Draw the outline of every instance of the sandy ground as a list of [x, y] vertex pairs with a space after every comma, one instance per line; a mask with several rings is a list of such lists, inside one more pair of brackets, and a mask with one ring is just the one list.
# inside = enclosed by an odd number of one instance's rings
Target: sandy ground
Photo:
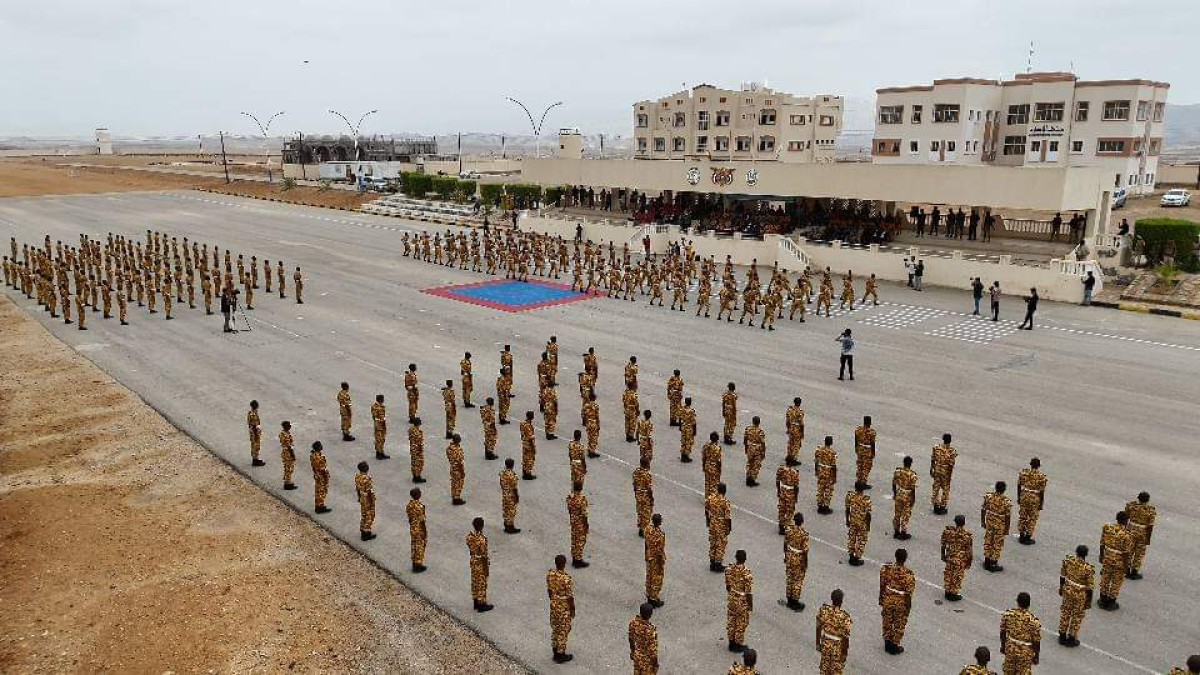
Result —
[[28, 159], [0, 160], [0, 197], [81, 194], [190, 188], [214, 184], [217, 180], [193, 176], [99, 168], [77, 168], [59, 165], [55, 160]]
[[171, 425], [128, 390], [54, 338], [5, 298], [0, 301], [0, 486], [0, 672], [226, 672], [230, 671], [519, 672], [521, 668], [301, 515], [267, 495]]
[[381, 195], [374, 193], [360, 193], [355, 191], [331, 189], [323, 190], [317, 187], [297, 186], [284, 191], [280, 182], [269, 183], [245, 180], [235, 181], [230, 184], [220, 183], [205, 188], [211, 191], [226, 194], [248, 197], [270, 198], [290, 203], [314, 206], [355, 209], [364, 204], [378, 199]]

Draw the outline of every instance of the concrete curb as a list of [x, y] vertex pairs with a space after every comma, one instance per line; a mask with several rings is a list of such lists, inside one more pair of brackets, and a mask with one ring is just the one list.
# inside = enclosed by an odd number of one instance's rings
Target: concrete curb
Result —
[[1110, 309], [1114, 309], [1152, 315], [1186, 319], [1191, 320], [1200, 320], [1200, 312], [1196, 312], [1181, 310], [1159, 308], [1135, 303], [1121, 302], [1093, 301], [1092, 306]]

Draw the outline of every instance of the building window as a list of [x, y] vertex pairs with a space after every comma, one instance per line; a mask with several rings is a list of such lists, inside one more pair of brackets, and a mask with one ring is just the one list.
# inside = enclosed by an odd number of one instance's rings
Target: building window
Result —
[[833, 116], [829, 115], [819, 115], [819, 126], [834, 126], [835, 120]]
[[771, 136], [759, 136], [758, 151], [761, 152], [772, 152], [775, 148], [775, 139]]
[[772, 109], [764, 109], [760, 111], [759, 120], [759, 125], [774, 125], [776, 122], [776, 110]]
[[934, 115], [934, 123], [955, 123], [959, 122], [960, 116], [960, 106], [957, 104], [935, 104]]
[[1054, 102], [1052, 103], [1037, 103], [1035, 107], [1035, 121], [1042, 122], [1059, 122], [1063, 120], [1064, 114], [1064, 102]]
[[1011, 105], [1008, 108], [1007, 125], [1024, 125], [1028, 123], [1029, 104], [1022, 104], [1020, 105]]
[[1154, 173], [1146, 173], [1145, 176], [1145, 182], [1144, 184], [1148, 185], [1152, 185], [1154, 182]]
[[940, 141], [934, 140], [930, 142], [930, 152], [939, 152], [941, 145]]
[[903, 120], [904, 105], [891, 105], [889, 106], [881, 106], [879, 110], [879, 124], [901, 124]]
[[1161, 143], [1161, 139], [1154, 138], [1156, 139], [1150, 139], [1149, 144], [1149, 150], [1151, 154], [1158, 154], [1160, 150]]
[[730, 115], [729, 111], [719, 111], [716, 113], [715, 126], [718, 127], [724, 127], [729, 126], [730, 120]]
[[686, 139], [682, 137], [673, 137], [673, 150], [676, 152], [681, 152], [686, 151]]
[[979, 140], [978, 142], [977, 140], [972, 142], [972, 150], [974, 153], [978, 153], [979, 149]]
[[718, 151], [728, 151], [729, 145], [729, 138], [725, 136], [719, 136], [715, 138], [715, 149]]
[[1084, 141], [1080, 140], [1073, 140], [1071, 143], [1071, 152], [1076, 154], [1084, 152]]
[[637, 128], [644, 128], [648, 127], [648, 114], [637, 114]]
[[1004, 141], [1003, 154], [1007, 156], [1020, 156], [1025, 154], [1026, 136], [1005, 136]]
[[669, 105], [670, 104], [666, 101], [662, 101], [661, 103], [661, 107], [663, 108], [667, 108]]
[[699, 130], [709, 130], [709, 113], [706, 111], [699, 111], [697, 114], [697, 122]]
[[708, 148], [708, 136], [699, 136], [696, 140], [696, 152], [700, 153], [707, 152]]
[[1104, 154], [1123, 153], [1125, 150], [1125, 140], [1105, 140], [1103, 139], [1098, 141], [1097, 150], [1097, 154]]
[[1161, 102], [1154, 103], [1153, 114], [1153, 122], [1162, 122], [1164, 118], [1165, 108], [1165, 104]]
[[986, 122], [990, 124], [993, 120], [993, 111], [989, 110], [987, 111], [986, 112]]
[[1114, 186], [1116, 187], [1120, 187], [1121, 186], [1122, 178], [1122, 174], [1118, 173], [1115, 176]]
[[1029, 150], [1030, 154], [1037, 155], [1041, 152], [1042, 145], [1042, 141], [1038, 140], [1033, 140], [1029, 142]]
[[680, 112], [674, 113], [673, 124], [674, 127], [679, 128], [686, 126], [686, 113]]
[[1075, 118], [1075, 122], [1087, 122], [1090, 105], [1088, 101], [1080, 101], [1076, 103]]
[[1136, 116], [1136, 121], [1145, 121], [1149, 120], [1151, 103], [1150, 101], [1140, 100], [1142, 101], [1138, 101]]
[[1110, 121], [1129, 121], [1130, 105], [1130, 100], [1118, 100], [1116, 101], [1105, 101], [1103, 108], [1103, 120]]
[[665, 138], [658, 137], [654, 139], [654, 150], [657, 152], [664, 152], [666, 149], [666, 142]]
[[802, 115], [790, 115], [789, 121], [791, 125], [805, 125], [806, 121], [805, 115], [801, 114]]
[[726, 103], [727, 101], [727, 97], [723, 97], [723, 96], [719, 98], [719, 103]]
[[804, 148], [804, 141], [789, 141], [787, 147], [788, 151], [802, 151]]
[[638, 152], [645, 152], [647, 148], [647, 138], [638, 138]]
[[922, 119], [923, 105], [913, 105], [911, 115], [911, 124], [921, 124]]
[[915, 154], [919, 152], [919, 142], [914, 140], [909, 142], [909, 153]]
[[750, 137], [744, 136], [739, 136], [736, 140], [736, 151], [741, 152], [748, 152], [751, 148], [751, 141]]
[[956, 152], [956, 141], [952, 140], [946, 141], [947, 152]]
[[1133, 186], [1137, 184], [1137, 174], [1130, 174], [1128, 178], [1128, 185]]

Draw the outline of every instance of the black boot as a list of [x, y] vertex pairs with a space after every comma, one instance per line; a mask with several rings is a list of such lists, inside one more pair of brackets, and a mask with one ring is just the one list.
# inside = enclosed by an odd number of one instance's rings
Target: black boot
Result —
[[322, 514], [331, 512], [333, 510], [329, 507], [325, 506], [315, 507], [315, 513]]
[[665, 605], [665, 602], [660, 599], [648, 599], [649, 604], [656, 608], [660, 608]]
[[690, 456], [681, 454], [680, 459], [681, 463], [691, 463], [693, 460]]
[[505, 526], [502, 531], [507, 534], [514, 534], [519, 533], [523, 530], [514, 526]]
[[760, 484], [755, 480], [753, 478], [747, 477], [746, 480], [746, 485], [749, 487], [756, 487]]
[[266, 462], [260, 459], [253, 459], [252, 462], [252, 466], [257, 467], [265, 466]]
[[537, 476], [530, 472], [522, 472], [522, 480], [536, 480]]
[[1069, 640], [1067, 634], [1063, 632], [1059, 632], [1058, 637], [1058, 644], [1065, 646], [1069, 644]]
[[724, 572], [725, 568], [724, 564], [720, 561], [716, 560], [712, 560], [710, 563], [710, 571], [715, 572]]
[[833, 510], [828, 506], [818, 506], [817, 512], [822, 515], [828, 515], [833, 513]]
[[735, 642], [729, 640], [728, 645], [728, 650], [737, 653], [741, 653], [745, 651], [745, 646]]
[[778, 532], [781, 536], [785, 534], [785, 529], [784, 525], [780, 524], [779, 526], [778, 524]]
[[573, 655], [567, 653], [561, 652], [556, 652], [553, 656], [553, 661], [556, 663], [565, 663], [570, 661], [573, 659]]
[[572, 561], [572, 566], [579, 569], [586, 568], [591, 564], [582, 559], [576, 559]]
[[293, 490], [297, 489], [297, 486], [293, 483], [285, 483], [283, 487], [284, 490]]
[[465, 505], [466, 501], [460, 498], [453, 498], [452, 501], [452, 505], [455, 506]]
[[421, 573], [426, 571], [427, 567], [422, 564], [412, 564], [412, 573]]
[[864, 565], [864, 561], [858, 556], [851, 555], [849, 558], [848, 563], [851, 566], [855, 566], [855, 567]]
[[885, 640], [885, 652], [889, 654], [896, 654], [895, 647], [894, 643], [890, 641]]
[[413, 478], [413, 482], [419, 484], [427, 482], [427, 479], [426, 479], [421, 476], [414, 476]]
[[342, 440], [347, 442], [351, 442], [355, 440], [355, 437], [352, 435], [347, 433], [343, 433], [342, 438]]
[[498, 459], [498, 455], [488, 450], [485, 454], [485, 460], [489, 460], [489, 461]]
[[1125, 576], [1126, 579], [1131, 580], [1139, 580], [1143, 578], [1143, 575], [1137, 570], [1130, 570]]
[[799, 612], [805, 610], [805, 604], [794, 598], [788, 598], [786, 602], [786, 607], [791, 610], [795, 612]]
[[368, 531], [360, 531], [360, 537], [362, 541], [369, 541], [377, 537], [375, 533]]
[[385, 460], [390, 459], [390, 455], [389, 455], [385, 453], [376, 453], [375, 457], [376, 457], [377, 460]]

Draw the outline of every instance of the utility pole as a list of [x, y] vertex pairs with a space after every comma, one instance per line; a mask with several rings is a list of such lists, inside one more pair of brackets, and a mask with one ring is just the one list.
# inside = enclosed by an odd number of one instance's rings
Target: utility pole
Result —
[[459, 162], [458, 171], [460, 177], [463, 172], [462, 145], [462, 134], [460, 131], [457, 136], [457, 153]]
[[222, 163], [224, 170], [225, 180], [227, 184], [231, 183], [228, 167], [226, 152], [225, 148], [223, 131], [219, 131], [222, 159]]
[[502, 159], [506, 159], [506, 154], [505, 147], [506, 137], [503, 135], [501, 135], [501, 143]]
[[540, 136], [546, 117], [550, 110], [564, 103], [561, 101], [550, 104], [543, 112], [539, 120], [535, 122], [532, 114], [524, 103], [512, 97], [505, 97], [510, 101], [522, 108], [527, 115], [533, 132], [535, 136], [537, 157], [540, 158]]
[[600, 158], [601, 160], [604, 159], [604, 135], [602, 132], [599, 136]]
[[268, 183], [273, 182], [273, 177], [270, 165], [270, 151], [269, 128], [274, 119], [284, 114], [284, 111], [280, 111], [271, 116], [265, 123], [261, 122], [256, 116], [251, 113], [242, 111], [241, 114], [251, 118], [259, 128], [264, 139], [265, 153], [265, 165], [268, 175]]
[[301, 131], [298, 131], [298, 155], [302, 173], [302, 180], [306, 180], [306, 172], [303, 141], [303, 135]]

